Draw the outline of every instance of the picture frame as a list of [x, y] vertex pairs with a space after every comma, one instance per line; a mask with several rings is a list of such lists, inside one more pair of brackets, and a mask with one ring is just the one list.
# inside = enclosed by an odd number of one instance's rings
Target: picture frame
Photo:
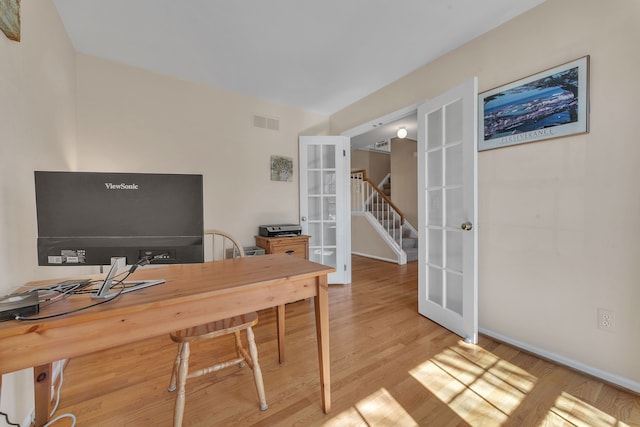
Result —
[[281, 156], [273, 155], [271, 157], [271, 180], [276, 181], [293, 182], [293, 158]]
[[478, 151], [493, 149], [589, 132], [589, 55], [572, 61], [479, 94], [478, 111]]
[[20, 10], [20, 0], [0, 0], [0, 30], [5, 34], [8, 39], [15, 41], [20, 42], [21, 33]]

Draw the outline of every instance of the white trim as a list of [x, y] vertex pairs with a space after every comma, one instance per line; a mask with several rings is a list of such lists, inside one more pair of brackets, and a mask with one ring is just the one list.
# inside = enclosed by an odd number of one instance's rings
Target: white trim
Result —
[[370, 121], [345, 131], [340, 134], [342, 136], [346, 136], [350, 138], [367, 133], [372, 130], [373, 125], [384, 125], [395, 121], [416, 113], [419, 103], [417, 103], [403, 108], [387, 114], [379, 118]]
[[397, 264], [397, 260], [395, 259], [391, 259], [372, 255], [358, 252], [352, 252], [352, 255], [356, 255], [373, 259], [375, 259], [396, 264]]
[[365, 217], [370, 224], [377, 232], [382, 239], [386, 242], [388, 246], [397, 256], [397, 260], [393, 261], [400, 265], [406, 264], [407, 262], [406, 252], [401, 248], [389, 234], [375, 217], [369, 212], [355, 212], [351, 214]]
[[557, 363], [587, 374], [636, 393], [640, 393], [640, 383], [629, 379], [591, 366], [563, 356], [548, 351], [543, 349], [511, 338], [487, 329], [480, 328], [479, 332], [487, 336], [534, 354]]

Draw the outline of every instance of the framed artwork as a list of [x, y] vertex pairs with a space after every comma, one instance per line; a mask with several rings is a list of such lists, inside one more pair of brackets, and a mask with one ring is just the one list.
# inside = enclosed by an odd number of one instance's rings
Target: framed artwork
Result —
[[9, 39], [20, 42], [20, 0], [0, 0], [0, 28]]
[[478, 150], [481, 151], [588, 132], [589, 102], [589, 55], [480, 94], [479, 99], [479, 127]]
[[293, 159], [288, 157], [272, 155], [271, 158], [271, 181], [282, 181], [291, 182], [293, 179]]

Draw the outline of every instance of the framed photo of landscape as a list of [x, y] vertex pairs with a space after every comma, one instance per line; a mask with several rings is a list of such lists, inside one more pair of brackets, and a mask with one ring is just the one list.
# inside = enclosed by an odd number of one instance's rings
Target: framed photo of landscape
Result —
[[589, 102], [589, 55], [488, 91], [479, 94], [479, 127], [478, 150], [481, 151], [588, 132]]

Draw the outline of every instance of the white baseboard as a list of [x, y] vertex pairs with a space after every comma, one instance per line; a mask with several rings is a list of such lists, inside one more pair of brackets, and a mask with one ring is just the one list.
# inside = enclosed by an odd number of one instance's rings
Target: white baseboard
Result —
[[393, 259], [381, 257], [363, 253], [352, 251], [352, 255], [357, 255], [365, 257], [379, 260], [393, 263], [397, 264], [398, 260], [397, 259]]
[[636, 393], [640, 394], [640, 383], [629, 379], [585, 364], [531, 345], [483, 328], [479, 328], [479, 332], [497, 340], [511, 345], [549, 360], [587, 374]]

